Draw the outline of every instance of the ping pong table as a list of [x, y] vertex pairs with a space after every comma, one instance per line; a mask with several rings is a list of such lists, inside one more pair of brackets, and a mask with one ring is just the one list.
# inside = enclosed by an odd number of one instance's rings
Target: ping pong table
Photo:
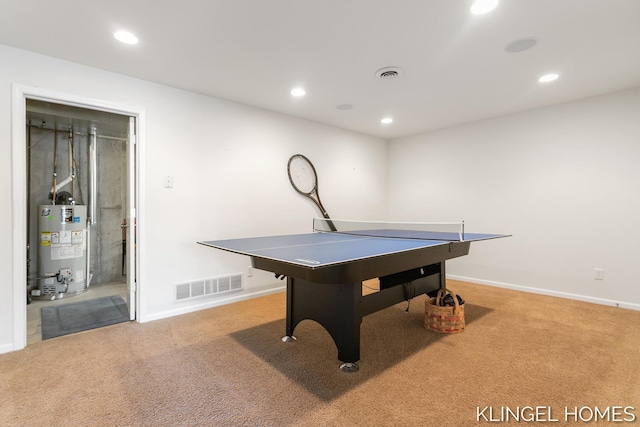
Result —
[[[359, 369], [356, 362], [360, 359], [360, 325], [363, 317], [424, 293], [432, 295], [445, 286], [445, 261], [468, 254], [471, 242], [502, 237], [507, 235], [493, 234], [464, 233], [464, 225], [457, 231], [433, 231], [422, 228], [433, 228], [433, 223], [368, 223], [338, 220], [314, 219], [314, 233], [269, 236], [198, 242], [203, 245], [248, 256], [254, 268], [276, 273], [276, 277], [286, 277], [286, 334], [282, 341], [294, 341], [294, 329], [302, 320], [311, 319], [323, 326], [335, 342], [342, 371], [354, 372]], [[379, 277], [380, 291], [363, 296], [362, 281]]]

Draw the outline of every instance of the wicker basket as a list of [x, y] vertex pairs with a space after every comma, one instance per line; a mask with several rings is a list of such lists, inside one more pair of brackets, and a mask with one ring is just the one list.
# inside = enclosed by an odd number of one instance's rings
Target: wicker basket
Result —
[[[464, 304], [460, 305], [456, 294], [450, 290], [446, 290], [440, 289], [435, 298], [430, 298], [425, 301], [425, 314], [424, 327], [428, 330], [437, 332], [450, 334], [463, 332], [465, 327]], [[452, 295], [455, 305], [454, 307], [440, 305], [442, 300], [446, 296], [447, 292]]]

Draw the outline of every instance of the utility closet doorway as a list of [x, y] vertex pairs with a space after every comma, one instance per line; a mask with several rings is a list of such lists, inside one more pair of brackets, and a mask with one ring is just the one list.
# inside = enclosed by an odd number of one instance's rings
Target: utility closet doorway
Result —
[[47, 338], [43, 334], [43, 326], [47, 321], [41, 314], [42, 308], [112, 297], [113, 301], [124, 301], [129, 320], [135, 319], [136, 276], [135, 217], [135, 154], [136, 122], [135, 117], [33, 99], [26, 99], [27, 221], [27, 345]]

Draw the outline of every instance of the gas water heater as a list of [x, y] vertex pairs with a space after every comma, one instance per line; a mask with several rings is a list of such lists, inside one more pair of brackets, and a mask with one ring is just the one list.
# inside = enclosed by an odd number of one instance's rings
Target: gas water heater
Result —
[[87, 210], [85, 205], [40, 205], [38, 218], [39, 226], [39, 237], [38, 264], [39, 268], [38, 287], [31, 292], [32, 296], [38, 298], [54, 299], [81, 293], [87, 290]]

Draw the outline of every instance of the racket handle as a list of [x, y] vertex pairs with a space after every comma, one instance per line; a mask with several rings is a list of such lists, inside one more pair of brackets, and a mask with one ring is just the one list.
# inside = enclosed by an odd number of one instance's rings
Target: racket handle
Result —
[[332, 231], [337, 231], [337, 229], [331, 220], [329, 215], [325, 212], [323, 212], [323, 214], [324, 218], [328, 220], [327, 223], [327, 224], [331, 230]]

